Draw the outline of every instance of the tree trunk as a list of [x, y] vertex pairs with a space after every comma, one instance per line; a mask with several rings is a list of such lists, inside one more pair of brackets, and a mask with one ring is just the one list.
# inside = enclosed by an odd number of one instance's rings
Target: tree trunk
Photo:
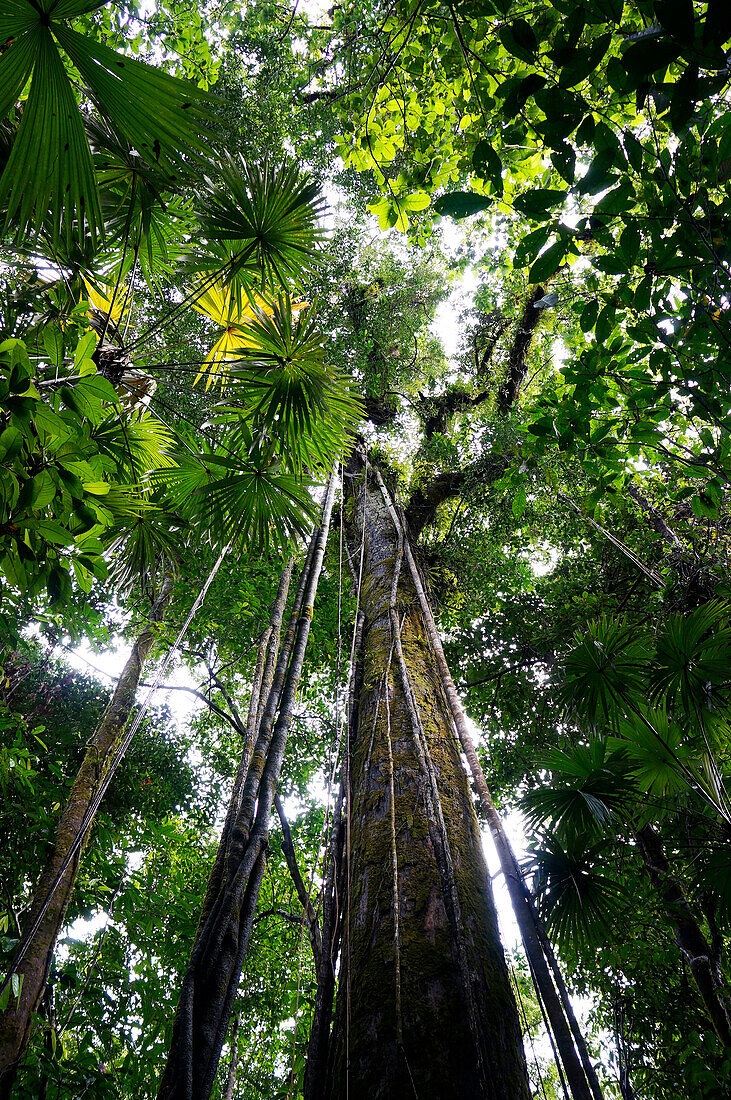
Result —
[[649, 823], [636, 831], [636, 837], [640, 854], [652, 881], [661, 899], [679, 948], [686, 959], [715, 1032], [725, 1047], [731, 1046], [731, 1023], [722, 976], [713, 961], [713, 951], [695, 917], [681, 884], [673, 875], [660, 838]]
[[230, 1042], [231, 1046], [231, 1057], [228, 1068], [226, 1085], [224, 1091], [223, 1100], [233, 1100], [237, 1069], [239, 1060], [238, 1039], [238, 1035], [240, 1024], [240, 1014], [235, 1017], [232, 1029], [232, 1033]]
[[513, 910], [536, 986], [545, 1010], [573, 1100], [603, 1100], [603, 1094], [556, 959], [493, 801], [466, 722], [466, 717], [447, 663], [442, 644], [409, 542], [405, 521], [394, 508], [380, 473], [376, 469], [375, 476], [394, 527], [401, 530], [405, 556], [448, 706], [479, 797], [480, 804], [491, 831]]
[[168, 1057], [158, 1091], [158, 1100], [209, 1100], [253, 926], [258, 897], [266, 863], [270, 819], [302, 668], [329, 529], [336, 479], [332, 474], [319, 527], [314, 534], [260, 724], [242, 790], [234, 792], [238, 807], [228, 814], [191, 955], [183, 979]]
[[[35, 892], [18, 950], [23, 952], [21, 960], [10, 969], [22, 977], [22, 989], [17, 1001], [12, 995], [7, 1008], [0, 1017], [0, 1099], [6, 1100], [10, 1095], [20, 1061], [29, 1041], [33, 1014], [37, 1012], [44, 992], [55, 946], [76, 881], [81, 849], [76, 854], [66, 869], [62, 871], [66, 859], [78, 835], [99, 783], [120, 741], [134, 703], [144, 663], [149, 655], [155, 638], [155, 627], [162, 619], [172, 593], [173, 582], [171, 573], [165, 573], [159, 593], [151, 609], [148, 624], [137, 639], [103, 716], [90, 743], [74, 782], [56, 829], [54, 841]], [[81, 848], [88, 836], [88, 827]]]
[[[349, 838], [346, 845], [348, 900], [327, 1094], [335, 1100], [419, 1096], [528, 1100], [529, 1093], [519, 1022], [498, 933], [496, 914], [469, 787], [429, 640], [422, 625], [414, 585], [406, 570], [398, 577], [402, 548], [377, 485], [359, 480], [355, 489], [357, 525], [365, 524], [365, 568], [361, 594], [364, 617], [362, 682], [350, 768]], [[348, 474], [361, 479], [362, 464], [354, 455]]]

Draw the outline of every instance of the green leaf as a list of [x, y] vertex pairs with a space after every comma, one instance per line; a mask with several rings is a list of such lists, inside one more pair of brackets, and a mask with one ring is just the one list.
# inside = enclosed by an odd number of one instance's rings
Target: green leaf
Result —
[[[18, 99], [31, 73], [36, 56], [37, 44], [36, 39], [31, 35], [23, 34], [9, 45], [0, 56], [0, 119], [6, 115]], [[0, 30], [0, 42], [6, 42], [11, 32]], [[33, 12], [33, 22], [37, 22], [37, 15]], [[30, 5], [22, 5], [32, 11]], [[0, 28], [3, 20], [0, 16]]]
[[684, 45], [693, 41], [695, 28], [695, 16], [692, 0], [655, 0], [655, 14], [664, 28]]
[[629, 162], [634, 171], [641, 172], [644, 152], [644, 147], [631, 131], [625, 131], [623, 138], [624, 147]]
[[44, 348], [51, 362], [56, 366], [60, 366], [62, 362], [63, 358], [64, 341], [63, 334], [57, 325], [48, 325], [44, 328], [43, 335], [43, 340]]
[[521, 485], [517, 489], [513, 498], [512, 505], [512, 514], [516, 520], [520, 520], [525, 512], [527, 501], [525, 487]]
[[700, 519], [709, 518], [716, 518], [719, 513], [718, 504], [707, 492], [702, 492], [692, 498], [691, 503], [691, 508], [695, 516]]
[[46, 519], [40, 519], [28, 523], [28, 528], [36, 532], [45, 540], [55, 545], [66, 546], [73, 545], [74, 540], [74, 536], [58, 522]]
[[97, 345], [99, 337], [94, 331], [88, 331], [81, 336], [74, 352], [74, 365], [77, 370], [82, 361], [91, 357]]
[[460, 220], [487, 209], [492, 205], [492, 198], [474, 193], [461, 191], [446, 194], [440, 197], [434, 204], [435, 210], [438, 214]]
[[31, 506], [33, 510], [42, 511], [53, 500], [56, 495], [56, 486], [49, 472], [45, 470], [34, 476], [32, 483], [32, 495]]
[[529, 282], [534, 283], [541, 283], [555, 273], [567, 254], [571, 243], [569, 239], [561, 238], [541, 253], [532, 266], [529, 273]]
[[8, 161], [0, 179], [0, 200], [7, 203], [5, 229], [15, 225], [16, 237], [23, 237], [30, 227], [37, 232], [48, 218], [52, 241], [71, 243], [75, 220], [81, 233], [86, 225], [93, 238], [99, 235], [102, 225], [102, 217], [88, 144], [71, 84], [49, 29], [43, 25], [25, 33], [33, 45], [34, 67], [30, 90]]
[[534, 220], [541, 220], [546, 217], [549, 210], [563, 203], [567, 195], [567, 191], [545, 188], [535, 188], [518, 196], [514, 201], [514, 207]]
[[210, 135], [204, 135], [204, 127], [210, 128], [213, 121], [208, 109], [210, 99], [195, 86], [141, 62], [122, 55], [65, 26], [53, 27], [57, 39], [84, 79], [99, 110], [130, 143], [149, 164], [159, 167], [173, 175], [186, 174], [184, 154], [197, 160], [206, 159], [210, 152]]
[[664, 69], [679, 57], [682, 49], [681, 44], [671, 39], [662, 38], [658, 39], [646, 39], [635, 42], [628, 47], [624, 53], [622, 58], [625, 69], [635, 80], [639, 80], [650, 75], [659, 70]]
[[609, 32], [593, 40], [589, 45], [576, 49], [568, 62], [561, 70], [559, 77], [559, 86], [567, 88], [571, 88], [585, 80], [597, 67], [609, 48], [612, 36]]
[[508, 52], [521, 59], [530, 63], [534, 60], [535, 54], [538, 48], [538, 41], [532, 28], [526, 20], [520, 18], [515, 20], [510, 24], [501, 28], [499, 32], [500, 41]]
[[76, 387], [75, 391], [77, 395], [81, 392], [87, 399], [97, 400], [113, 404], [120, 404], [120, 398], [110, 381], [98, 373], [83, 378], [81, 382]]
[[475, 147], [472, 157], [472, 162], [475, 172], [480, 178], [490, 180], [497, 191], [501, 194], [503, 189], [502, 172], [502, 161], [491, 143], [483, 138]]
[[515, 252], [514, 263], [515, 267], [521, 267], [531, 262], [538, 254], [547, 242], [550, 232], [550, 228], [547, 224], [534, 230], [522, 238]]

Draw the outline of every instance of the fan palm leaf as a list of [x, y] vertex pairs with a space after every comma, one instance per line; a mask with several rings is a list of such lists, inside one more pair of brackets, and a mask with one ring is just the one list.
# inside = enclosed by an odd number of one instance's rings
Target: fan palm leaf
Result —
[[196, 212], [202, 235], [191, 254], [187, 266], [192, 270], [202, 272], [225, 270], [227, 279], [232, 280], [237, 287], [257, 285], [262, 292], [287, 285], [297, 286], [316, 260], [317, 247], [325, 236], [318, 221], [325, 208], [317, 184], [302, 176], [293, 165], [274, 166], [266, 162], [256, 166], [249, 165], [241, 158], [228, 156], [223, 160], [218, 181], [208, 180], [207, 190]]
[[579, 842], [563, 844], [555, 834], [546, 833], [540, 846], [531, 847], [529, 859], [525, 863], [526, 870], [533, 875], [533, 887], [539, 909], [546, 922], [547, 928], [561, 948], [570, 945], [595, 947], [602, 943], [612, 928], [617, 926], [621, 913], [627, 902], [627, 893], [621, 883], [603, 873], [608, 847], [604, 842], [586, 845]]
[[222, 416], [230, 418], [244, 417], [257, 433], [263, 431], [276, 441], [282, 458], [295, 468], [328, 469], [349, 444], [356, 425], [363, 415], [362, 405], [348, 379], [328, 362], [326, 339], [316, 322], [314, 307], [300, 308], [294, 317], [295, 308], [288, 294], [281, 294], [267, 312], [257, 308], [252, 318], [244, 327], [244, 341], [235, 349], [236, 361], [229, 369], [237, 403], [225, 405]]
[[244, 424], [237, 424], [217, 446], [206, 447], [196, 454], [192, 445], [178, 454], [176, 468], [151, 473], [150, 482], [163, 490], [172, 507], [180, 512], [186, 520], [204, 527], [212, 544], [221, 546], [231, 542], [260, 549], [281, 544], [308, 531], [317, 512], [307, 484], [283, 468], [276, 455], [274, 446], [255, 438]]
[[664, 697], [670, 707], [678, 701], [685, 712], [691, 715], [701, 710], [708, 710], [717, 702], [719, 688], [728, 682], [731, 665], [731, 629], [728, 624], [731, 617], [731, 606], [724, 601], [716, 600], [703, 605], [688, 615], [673, 615], [664, 622], [656, 640], [656, 658], [650, 671], [650, 685], [653, 698]]
[[564, 701], [577, 710], [594, 725], [624, 712], [626, 699], [642, 699], [645, 693], [646, 673], [649, 651], [648, 639], [623, 621], [603, 617], [589, 625], [586, 634], [576, 634], [575, 646], [566, 657], [564, 667], [564, 680], [561, 691]]
[[606, 742], [597, 738], [585, 746], [576, 746], [567, 751], [555, 750], [544, 754], [538, 762], [538, 768], [550, 770], [553, 782], [527, 792], [522, 798], [521, 805], [529, 820], [535, 825], [550, 823], [556, 836], [577, 839], [582, 836], [596, 839], [626, 808], [633, 788], [628, 781], [627, 769], [620, 760], [609, 755]]
[[0, 203], [6, 203], [5, 230], [14, 224], [19, 239], [31, 228], [37, 233], [44, 223], [49, 227], [52, 243], [90, 236], [94, 242], [103, 235], [104, 225], [89, 144], [71, 81], [60, 51], [64, 52], [84, 84], [85, 92], [115, 132], [149, 164], [174, 177], [183, 172], [186, 156], [199, 158], [208, 154], [210, 142], [204, 141], [201, 130], [211, 124], [204, 95], [197, 88], [143, 63], [120, 54], [67, 26], [68, 20], [103, 5], [95, 0], [6, 0], [0, 12], [0, 44], [8, 44], [0, 56], [0, 118], [6, 117], [30, 80], [29, 91], [9, 157], [0, 178]]
[[204, 288], [192, 301], [193, 308], [224, 329], [204, 360], [201, 370], [194, 379], [194, 385], [204, 378], [206, 390], [216, 381], [222, 386], [230, 377], [229, 364], [238, 357], [239, 350], [246, 346], [247, 334], [246, 324], [255, 319], [258, 313], [270, 315], [273, 309], [261, 296], [251, 291], [243, 302], [234, 292], [230, 284], [226, 285], [221, 279], [213, 283], [204, 283]]

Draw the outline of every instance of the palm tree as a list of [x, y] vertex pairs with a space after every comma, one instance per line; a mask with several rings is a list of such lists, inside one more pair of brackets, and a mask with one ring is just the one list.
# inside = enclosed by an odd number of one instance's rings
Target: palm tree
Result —
[[[533, 822], [552, 826], [534, 857], [537, 887], [542, 907], [559, 940], [597, 938], [620, 913], [626, 901], [621, 882], [600, 870], [621, 826], [628, 828], [631, 848], [639, 855], [666, 920], [691, 973], [716, 1034], [726, 1047], [731, 1040], [728, 992], [717, 956], [667, 855], [652, 806], [682, 807], [723, 835], [727, 822], [728, 804], [721, 769], [709, 737], [726, 727], [728, 715], [727, 667], [731, 638], [727, 625], [728, 608], [717, 600], [686, 615], [670, 615], [653, 637], [622, 622], [604, 620], [592, 625], [587, 636], [579, 636], [565, 663], [564, 695], [577, 715], [595, 731], [590, 744], [552, 753], [541, 762], [554, 774], [553, 786], [536, 788], [523, 801]], [[703, 891], [724, 905], [721, 882], [703, 877]], [[704, 870], [700, 860], [695, 876]]]
[[[0, 200], [7, 199], [6, 223], [20, 235], [32, 226], [38, 248], [46, 247], [57, 264], [62, 250], [75, 254], [70, 277], [62, 273], [61, 297], [79, 272], [92, 305], [89, 321], [101, 339], [81, 337], [70, 376], [57, 353], [51, 385], [83, 420], [88, 410], [80, 398], [89, 373], [96, 370], [115, 408], [93, 415], [93, 440], [127, 484], [99, 484], [108, 506], [117, 495], [124, 505], [111, 512], [106, 538], [119, 586], [163, 569], [147, 625], [139, 636], [69, 794], [44, 871], [34, 893], [15, 960], [4, 984], [6, 1006], [0, 1018], [0, 1095], [7, 1096], [29, 1036], [94, 815], [133, 730], [125, 732], [142, 672], [173, 588], [172, 560], [183, 532], [204, 521], [212, 544], [224, 550], [236, 542], [261, 549], [304, 532], [314, 512], [306, 475], [326, 471], [344, 444], [359, 409], [342, 377], [328, 367], [313, 309], [293, 305], [289, 293], [312, 261], [320, 233], [317, 223], [321, 207], [316, 188], [291, 167], [251, 167], [229, 157], [219, 169], [219, 180], [200, 190], [196, 252], [186, 251], [194, 288], [184, 299], [227, 329], [208, 357], [226, 391], [208, 432], [197, 435], [167, 428], [148, 411], [155, 385], [143, 374], [145, 401], [140, 407], [140, 377], [132, 377], [140, 338], [127, 341], [128, 324], [120, 321], [130, 298], [123, 279], [139, 265], [148, 277], [168, 262], [170, 219], [160, 215], [163, 189], [170, 189], [183, 152], [198, 162], [205, 146], [200, 129], [206, 117], [201, 95], [161, 72], [119, 56], [65, 26], [64, 20], [90, 7], [89, 3], [32, 5], [19, 0], [10, 14], [0, 17], [0, 39], [14, 39], [0, 58], [3, 87], [0, 116], [8, 111], [32, 72], [29, 95], [0, 184]], [[58, 49], [59, 44], [83, 80], [102, 117], [88, 126], [104, 188], [100, 202], [89, 146]], [[95, 289], [94, 248], [104, 233], [121, 241], [113, 285], [105, 295]], [[29, 499], [41, 517], [54, 498], [37, 494]], [[51, 160], [36, 172], [40, 147]], [[69, 519], [72, 540], [79, 520]], [[68, 157], [56, 154], [66, 141]]]

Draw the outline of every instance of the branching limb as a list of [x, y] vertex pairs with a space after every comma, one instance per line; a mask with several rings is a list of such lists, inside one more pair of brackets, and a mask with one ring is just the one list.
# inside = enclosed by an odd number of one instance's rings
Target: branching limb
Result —
[[309, 935], [316, 967], [319, 971], [322, 948], [322, 939], [320, 925], [308, 891], [300, 871], [296, 856], [291, 830], [285, 815], [279, 794], [275, 794], [274, 801], [276, 810], [281, 824], [283, 837], [282, 842], [282, 849], [298, 898], [303, 909], [303, 920], [307, 923]]

